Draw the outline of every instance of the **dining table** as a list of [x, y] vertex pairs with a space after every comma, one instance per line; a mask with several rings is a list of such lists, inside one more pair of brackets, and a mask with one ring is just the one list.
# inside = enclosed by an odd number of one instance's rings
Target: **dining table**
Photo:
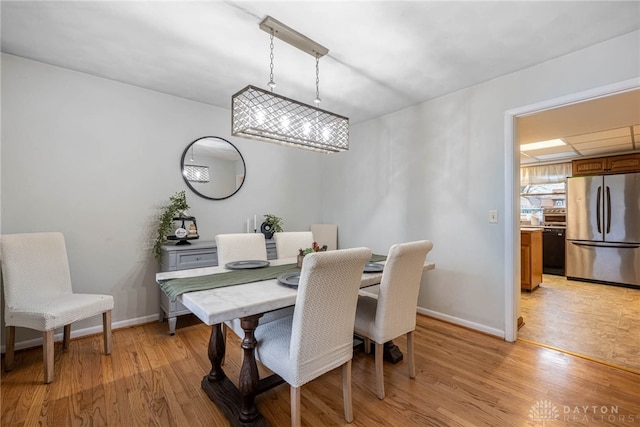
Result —
[[[201, 386], [212, 402], [218, 406], [232, 426], [266, 426], [266, 421], [255, 406], [255, 396], [284, 382], [275, 374], [260, 380], [255, 355], [256, 340], [254, 333], [259, 324], [259, 320], [265, 313], [296, 305], [297, 288], [284, 285], [276, 277], [301, 271], [295, 258], [283, 258], [268, 261], [264, 267], [248, 269], [230, 269], [225, 266], [211, 267], [156, 273], [156, 281], [169, 297], [180, 302], [204, 323], [212, 327], [207, 352], [212, 368], [202, 379]], [[222, 368], [226, 350], [226, 345], [221, 326], [224, 322], [240, 319], [240, 325], [244, 333], [241, 343], [243, 358], [237, 385], [227, 377]], [[382, 271], [363, 272], [360, 287], [365, 288], [380, 284]], [[384, 265], [384, 256], [374, 255], [371, 261]], [[435, 263], [425, 262], [424, 271], [434, 269]]]

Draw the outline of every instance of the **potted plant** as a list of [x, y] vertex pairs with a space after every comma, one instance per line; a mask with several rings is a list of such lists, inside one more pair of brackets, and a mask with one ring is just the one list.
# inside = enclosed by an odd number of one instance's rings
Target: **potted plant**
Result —
[[282, 218], [276, 216], [272, 214], [264, 214], [265, 219], [261, 226], [261, 231], [265, 236], [266, 239], [272, 239], [274, 232], [282, 232], [283, 230], [282, 226], [283, 222]]
[[160, 251], [163, 244], [167, 241], [167, 236], [172, 232], [174, 218], [184, 216], [184, 213], [189, 207], [187, 203], [185, 191], [181, 191], [170, 197], [170, 202], [168, 205], [164, 206], [159, 216], [159, 220], [156, 239], [154, 245], [154, 252], [156, 257], [160, 257]]
[[315, 241], [314, 240], [311, 247], [303, 249], [301, 248], [299, 249], [299, 253], [297, 257], [297, 264], [298, 268], [301, 268], [303, 262], [304, 256], [310, 253], [327, 251], [328, 246], [327, 245], [319, 246], [319, 244]]

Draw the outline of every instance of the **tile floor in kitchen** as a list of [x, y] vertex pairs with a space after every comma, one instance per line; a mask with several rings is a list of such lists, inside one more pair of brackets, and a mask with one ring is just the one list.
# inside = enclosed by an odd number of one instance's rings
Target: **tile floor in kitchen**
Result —
[[640, 373], [640, 289], [622, 287], [567, 280], [565, 277], [545, 274], [541, 285], [532, 292], [521, 292], [521, 314], [525, 323], [518, 331], [519, 338], [549, 346], [629, 369]]

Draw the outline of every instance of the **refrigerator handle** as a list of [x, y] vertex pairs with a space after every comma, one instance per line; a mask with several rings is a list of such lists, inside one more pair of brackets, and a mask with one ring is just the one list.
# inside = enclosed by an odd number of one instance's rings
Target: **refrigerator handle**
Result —
[[596, 211], [597, 227], [598, 233], [602, 233], [601, 226], [601, 207], [600, 209], [601, 203], [601, 193], [602, 187], [598, 185], [597, 192]]
[[640, 243], [628, 243], [610, 244], [604, 245], [599, 242], [583, 241], [585, 242], [577, 241], [571, 241], [572, 244], [577, 246], [594, 247], [608, 248], [625, 249], [636, 249], [640, 248]]
[[608, 186], [606, 187], [607, 205], [607, 219], [606, 217], [607, 223], [606, 230], [606, 234], [610, 233], [611, 221], [611, 198], [610, 187]]

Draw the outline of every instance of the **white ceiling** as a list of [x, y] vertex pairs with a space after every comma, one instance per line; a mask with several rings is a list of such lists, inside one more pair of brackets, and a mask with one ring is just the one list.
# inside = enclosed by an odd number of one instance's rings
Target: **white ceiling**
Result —
[[[323, 108], [350, 118], [352, 124], [376, 117], [534, 65], [640, 28], [640, 1], [494, 1], [408, 1], [252, 1], [137, 1], [123, 2], [101, 1], [3, 1], [1, 5], [1, 47], [4, 52], [229, 109], [231, 95], [250, 84], [265, 88], [269, 77], [269, 35], [258, 28], [258, 23], [268, 14], [328, 48], [330, 53], [320, 60], [320, 94]], [[315, 58], [276, 39], [274, 55], [275, 92], [311, 104], [315, 96]]]
[[518, 143], [523, 144], [554, 139], [562, 139], [566, 145], [522, 152], [520, 161], [521, 165], [568, 161], [577, 158], [609, 155], [640, 151], [640, 89], [632, 90], [540, 112], [516, 118]]

